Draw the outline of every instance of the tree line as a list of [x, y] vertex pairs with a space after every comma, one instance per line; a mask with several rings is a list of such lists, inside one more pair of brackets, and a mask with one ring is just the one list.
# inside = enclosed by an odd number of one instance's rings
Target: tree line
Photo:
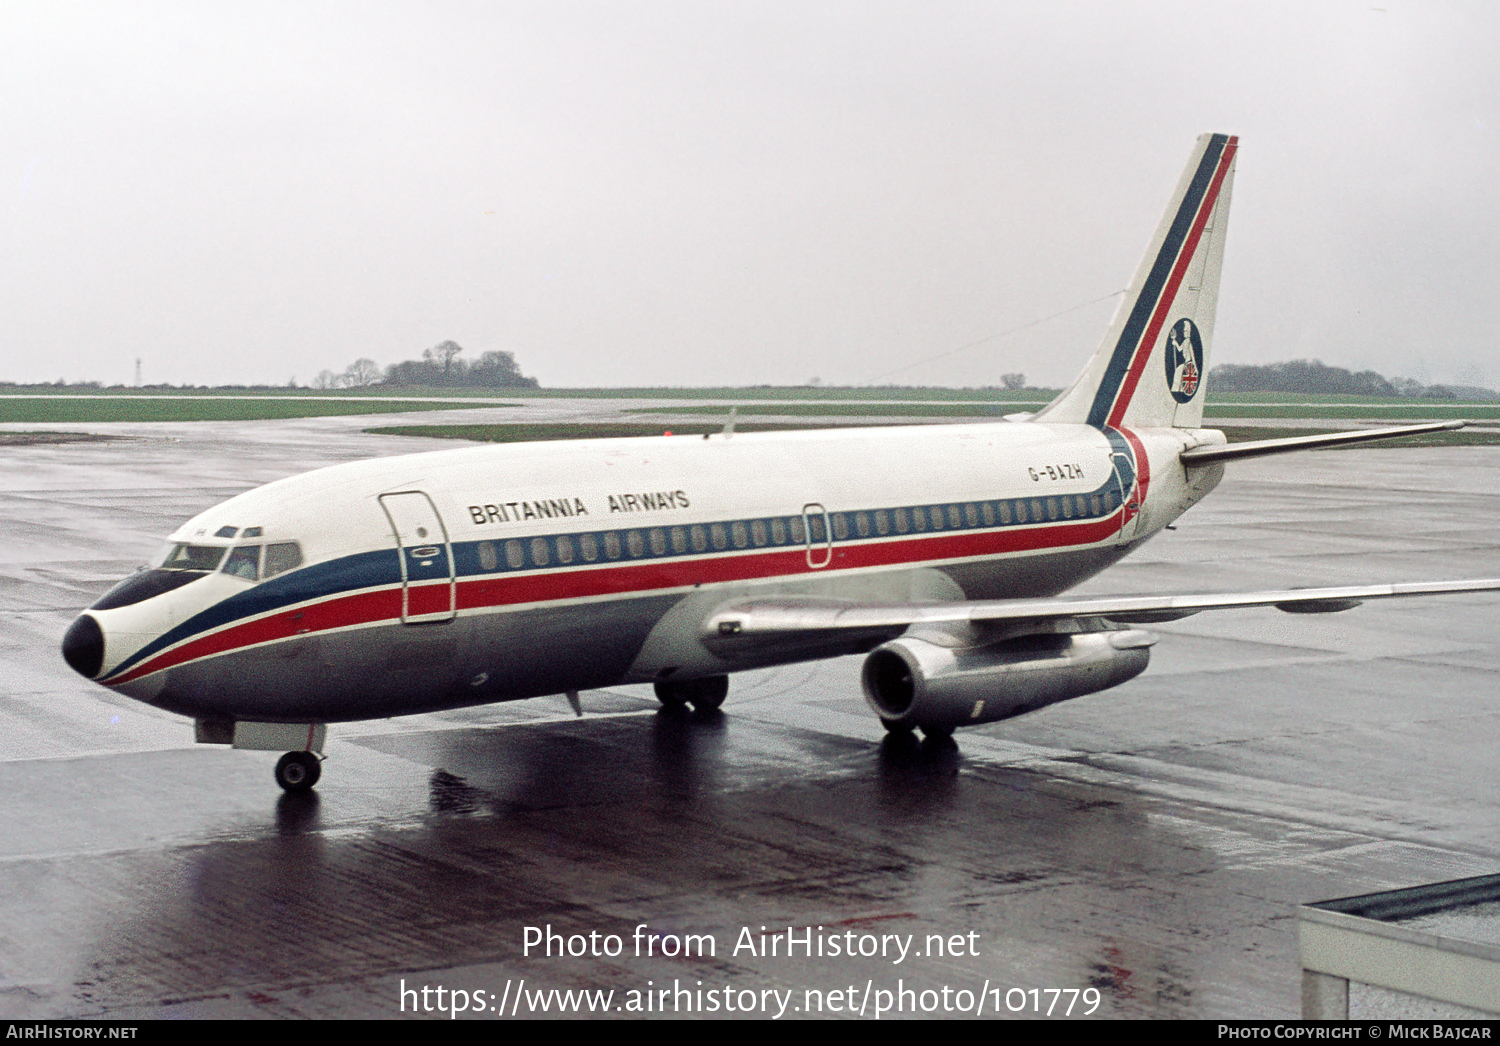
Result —
[[421, 358], [391, 364], [383, 370], [370, 358], [357, 359], [341, 374], [324, 369], [313, 381], [313, 387], [321, 389], [358, 388], [379, 385], [393, 387], [532, 388], [539, 387], [538, 379], [523, 375], [512, 353], [503, 351], [488, 351], [472, 362], [458, 357], [464, 350], [454, 341], [448, 340], [423, 351]]
[[1262, 365], [1221, 364], [1212, 368], [1208, 376], [1208, 386], [1212, 392], [1275, 392], [1313, 394], [1333, 394], [1392, 397], [1399, 396], [1445, 399], [1457, 398], [1454, 389], [1441, 385], [1425, 385], [1411, 378], [1388, 379], [1373, 370], [1356, 372], [1324, 364], [1320, 361], [1302, 359]]

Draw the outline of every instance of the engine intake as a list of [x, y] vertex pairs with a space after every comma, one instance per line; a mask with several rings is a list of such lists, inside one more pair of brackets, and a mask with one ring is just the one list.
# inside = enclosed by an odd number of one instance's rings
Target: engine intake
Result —
[[1141, 629], [1077, 634], [1032, 634], [982, 646], [948, 647], [916, 637], [904, 637], [884, 644], [870, 653], [863, 666], [862, 683], [868, 702], [888, 726], [942, 730], [1011, 718], [1058, 702], [1104, 690], [1132, 679], [1146, 668], [1155, 636]]

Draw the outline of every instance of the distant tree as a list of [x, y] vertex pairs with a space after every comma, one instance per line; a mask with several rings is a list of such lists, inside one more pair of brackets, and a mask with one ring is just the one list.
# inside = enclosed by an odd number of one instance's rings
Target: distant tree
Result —
[[484, 353], [467, 371], [468, 384], [480, 387], [498, 388], [503, 387], [537, 387], [536, 379], [524, 377], [512, 354], [504, 351], [492, 351]]
[[374, 384], [380, 380], [382, 372], [377, 364], [369, 358], [360, 358], [348, 367], [343, 376], [345, 384], [350, 387], [366, 387]]
[[326, 369], [318, 373], [312, 382], [312, 386], [317, 389], [326, 390], [337, 388], [340, 380], [340, 376], [335, 374], [331, 371]]
[[454, 369], [455, 358], [463, 351], [462, 347], [452, 340], [447, 340], [434, 347], [423, 351], [423, 359], [436, 365], [440, 368], [445, 378], [451, 374]]
[[1005, 389], [1010, 390], [1019, 390], [1025, 388], [1025, 377], [1024, 373], [1014, 372], [1001, 375], [1001, 380]]

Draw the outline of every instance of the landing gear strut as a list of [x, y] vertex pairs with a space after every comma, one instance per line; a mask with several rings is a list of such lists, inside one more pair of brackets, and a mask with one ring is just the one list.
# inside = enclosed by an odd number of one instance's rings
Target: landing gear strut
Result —
[[688, 680], [661, 680], [654, 683], [656, 695], [661, 703], [668, 708], [679, 708], [689, 703], [699, 712], [717, 711], [722, 705], [728, 693], [729, 681], [727, 674]]
[[292, 751], [284, 754], [278, 762], [275, 771], [276, 782], [288, 793], [299, 793], [308, 791], [317, 783], [321, 774], [321, 762], [315, 754], [305, 751]]

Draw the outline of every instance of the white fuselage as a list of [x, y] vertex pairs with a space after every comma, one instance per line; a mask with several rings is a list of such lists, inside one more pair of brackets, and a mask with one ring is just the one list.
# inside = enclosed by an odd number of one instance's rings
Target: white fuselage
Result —
[[727, 660], [700, 641], [703, 621], [728, 599], [774, 595], [913, 602], [1054, 595], [1098, 572], [1182, 513], [1217, 484], [1221, 466], [1186, 471], [1176, 460], [1183, 447], [1222, 442], [1218, 432], [1172, 429], [1133, 431], [1080, 425], [993, 423], [488, 445], [345, 464], [275, 482], [209, 509], [180, 528], [171, 541], [234, 548], [296, 542], [301, 565], [257, 582], [220, 568], [138, 603], [89, 611], [104, 635], [98, 681], [142, 700], [203, 719], [309, 722], [370, 718], [663, 678], [691, 678], [854, 650], [849, 640], [760, 647]]

